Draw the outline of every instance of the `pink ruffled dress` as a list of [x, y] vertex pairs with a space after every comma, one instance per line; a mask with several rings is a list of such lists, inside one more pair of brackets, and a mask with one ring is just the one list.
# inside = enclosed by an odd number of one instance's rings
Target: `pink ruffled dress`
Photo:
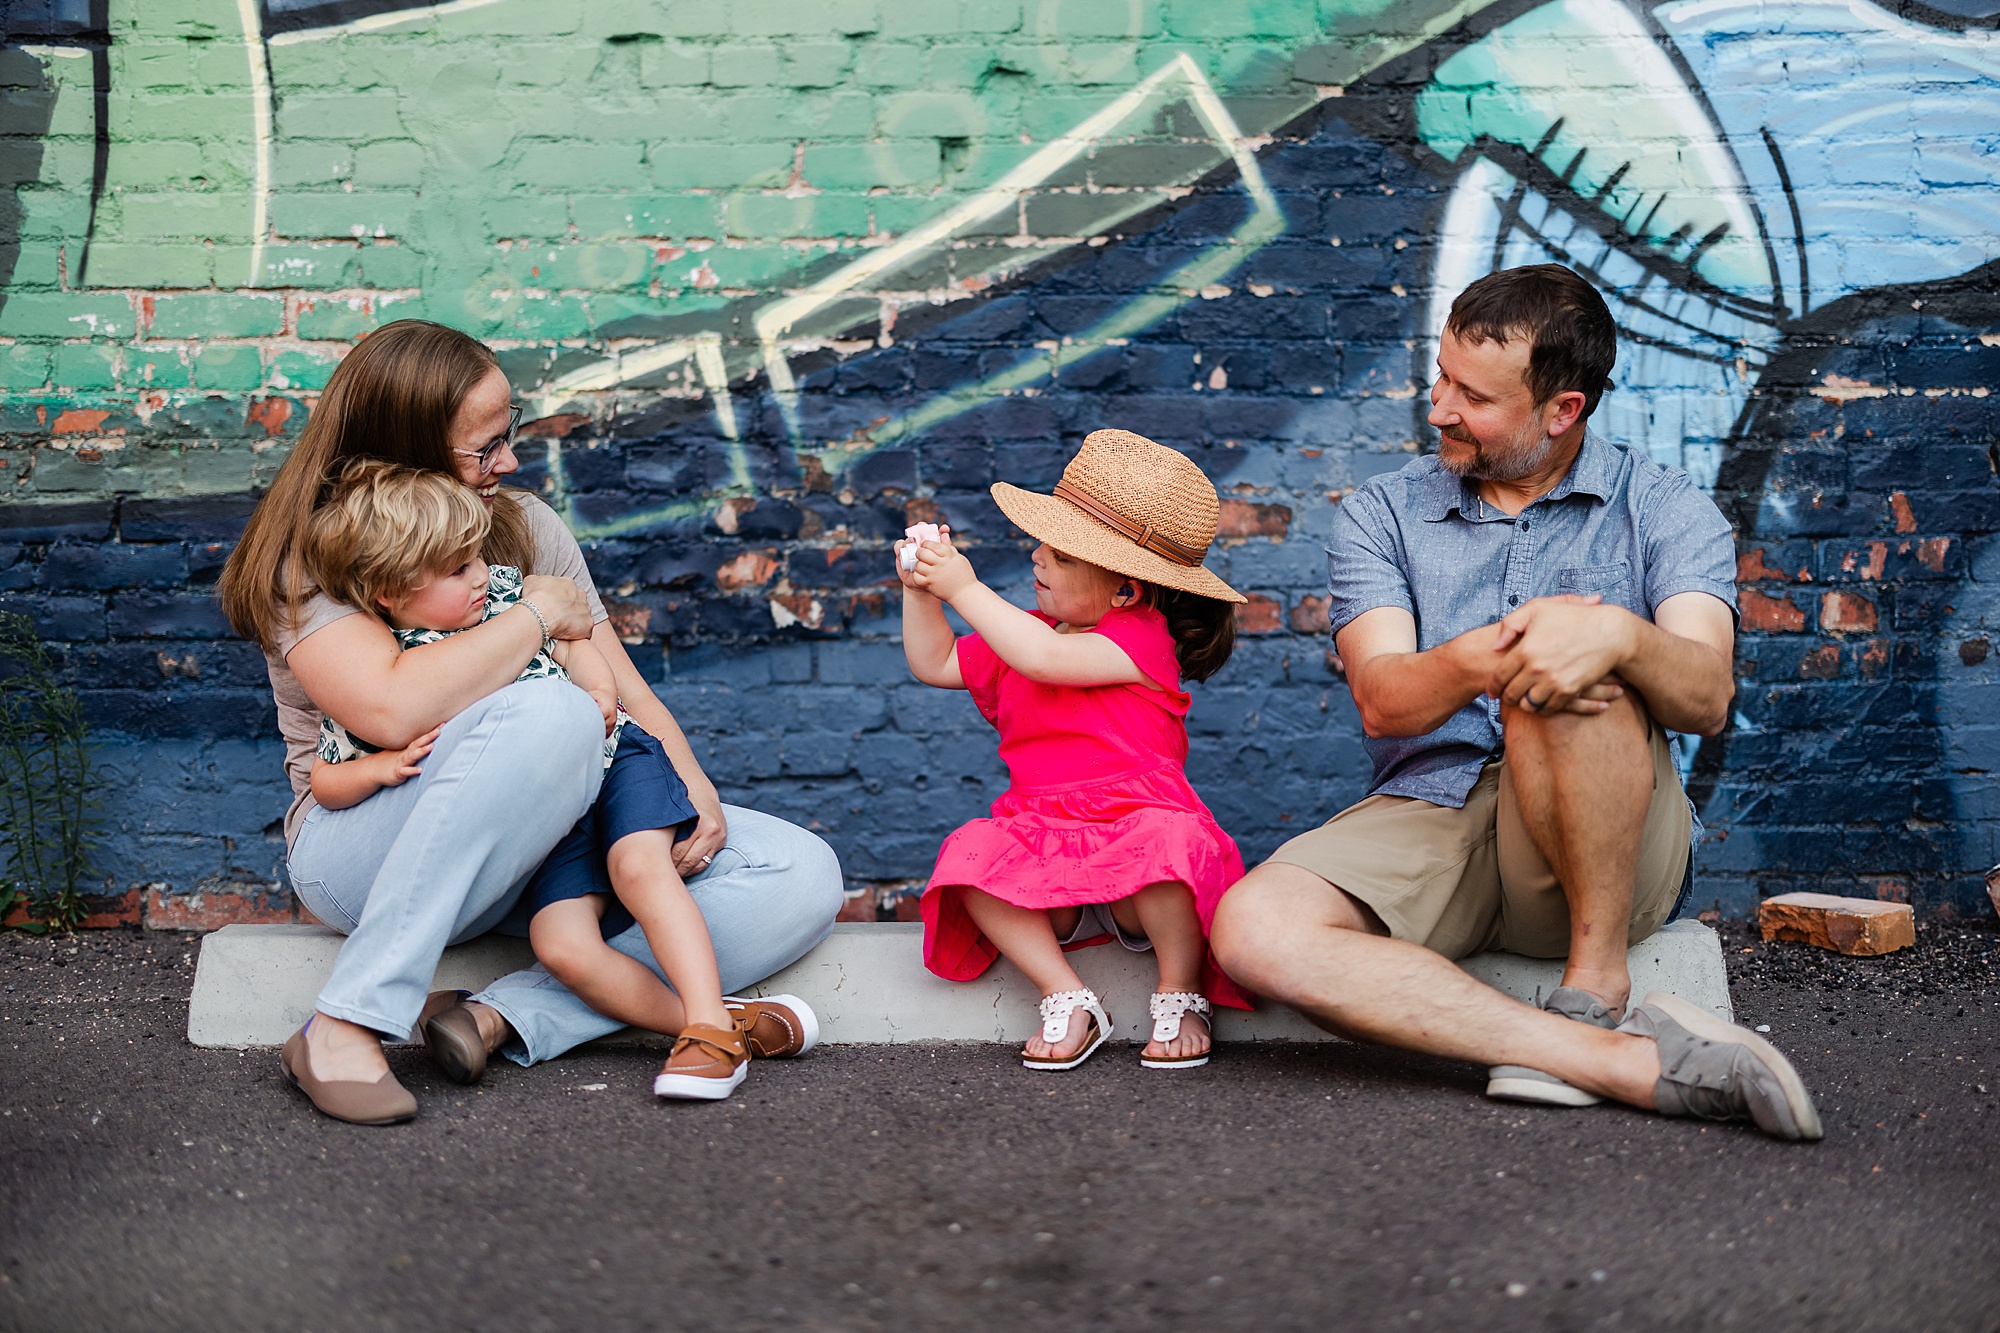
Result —
[[[1245, 873], [1240, 853], [1186, 779], [1187, 736], [1184, 718], [1192, 700], [1181, 687], [1174, 642], [1162, 613], [1144, 605], [1112, 611], [1092, 630], [1116, 642], [1158, 689], [1139, 684], [1081, 687], [1039, 684], [1012, 670], [976, 633], [959, 639], [956, 650], [962, 678], [980, 712], [996, 727], [1012, 784], [991, 807], [991, 817], [973, 821], [947, 836], [920, 905], [925, 928], [924, 955], [928, 970], [953, 981], [979, 977], [999, 955], [964, 909], [962, 889], [970, 885], [1019, 907], [1046, 908], [1110, 903], [1161, 881], [1189, 885], [1205, 931], [1224, 892]], [[1216, 1004], [1251, 1008], [1250, 998], [1210, 960], [1204, 965], [1202, 990]], [[1100, 935], [1069, 948], [1109, 941]]]

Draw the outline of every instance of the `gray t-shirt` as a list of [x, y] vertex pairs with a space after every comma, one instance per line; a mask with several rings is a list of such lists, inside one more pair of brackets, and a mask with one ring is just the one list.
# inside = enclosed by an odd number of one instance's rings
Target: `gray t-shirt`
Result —
[[[324, 715], [301, 688], [285, 660], [294, 647], [312, 634], [345, 617], [363, 612], [316, 593], [305, 605], [297, 629], [278, 635], [278, 654], [267, 654], [267, 669], [277, 709], [280, 730], [286, 742], [286, 771], [295, 796], [283, 822], [288, 855], [305, 815], [317, 805], [310, 793], [311, 769]], [[608, 618], [578, 543], [555, 511], [540, 499], [524, 492], [500, 492], [520, 503], [528, 522], [535, 557], [529, 573], [573, 578], [585, 592], [595, 624]]]

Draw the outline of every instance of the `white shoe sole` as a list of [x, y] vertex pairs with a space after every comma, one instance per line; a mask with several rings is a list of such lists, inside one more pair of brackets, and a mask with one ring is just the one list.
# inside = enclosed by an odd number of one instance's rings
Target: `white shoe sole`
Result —
[[1023, 1057], [1022, 1062], [1024, 1067], [1031, 1070], [1050, 1072], [1060, 1072], [1074, 1069], [1090, 1057], [1108, 1038], [1108, 1034], [1100, 1029], [1092, 1040], [1087, 1043], [1074, 1057], [1062, 1062], [1046, 1062], [1033, 1060]]
[[1142, 1057], [1140, 1063], [1142, 1067], [1152, 1069], [1172, 1070], [1196, 1068], [1207, 1064], [1210, 1058], [1207, 1054], [1199, 1057], [1183, 1060], [1158, 1060]]
[[1550, 1076], [1539, 1078], [1521, 1075], [1490, 1076], [1485, 1095], [1490, 1098], [1561, 1107], [1583, 1107], [1600, 1104], [1602, 1098]]
[[1722, 1044], [1742, 1045], [1756, 1053], [1764, 1065], [1775, 1073], [1802, 1139], [1819, 1141], [1823, 1136], [1823, 1127], [1809, 1093], [1790, 1061], [1772, 1045], [1749, 1030], [1725, 1020], [1706, 1009], [1665, 992], [1652, 992], [1645, 997], [1644, 1004], [1661, 1010], [1691, 1034]]
[[758, 1002], [781, 1004], [791, 1009], [798, 1018], [804, 1031], [804, 1040], [800, 1049], [792, 1058], [810, 1051], [819, 1043], [821, 1028], [815, 1012], [801, 997], [788, 994], [749, 998], [736, 996], [725, 997], [725, 1002], [749, 1003]]
[[731, 1077], [720, 1079], [690, 1075], [662, 1073], [656, 1076], [653, 1086], [654, 1095], [665, 1099], [706, 1100], [712, 1101], [726, 1099], [747, 1077], [748, 1060], [736, 1067]]

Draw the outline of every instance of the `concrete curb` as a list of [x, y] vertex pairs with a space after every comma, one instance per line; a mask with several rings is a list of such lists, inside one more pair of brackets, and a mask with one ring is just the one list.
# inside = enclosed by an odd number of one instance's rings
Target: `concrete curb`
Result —
[[[921, 967], [921, 925], [914, 923], [847, 923], [801, 960], [747, 993], [795, 993], [812, 1004], [820, 1017], [823, 1040], [836, 1044], [1021, 1041], [1037, 1026], [1035, 989], [1011, 965], [1001, 962], [976, 983], [958, 984], [939, 979]], [[200, 1048], [277, 1047], [306, 1020], [344, 938], [323, 926], [233, 924], [203, 939], [189, 1010], [189, 1041]], [[1732, 1013], [1719, 939], [1706, 925], [1686, 920], [1671, 923], [1628, 954], [1635, 997], [1663, 989], [1729, 1018]], [[1122, 1039], [1141, 1039], [1148, 1028], [1146, 1001], [1154, 980], [1152, 960], [1112, 944], [1071, 955], [1084, 982], [1099, 992]], [[445, 952], [432, 988], [473, 988], [533, 962], [524, 940], [489, 935]], [[1531, 1002], [1558, 984], [1562, 963], [1493, 952], [1463, 960], [1465, 971], [1510, 995]], [[1329, 1036], [1288, 1009], [1272, 1006], [1253, 1013], [1222, 1010], [1215, 1033], [1219, 1042], [1328, 1040]]]

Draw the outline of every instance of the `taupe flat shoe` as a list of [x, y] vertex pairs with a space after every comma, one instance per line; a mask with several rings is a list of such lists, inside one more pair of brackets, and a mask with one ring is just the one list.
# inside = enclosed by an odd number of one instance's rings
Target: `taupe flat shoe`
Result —
[[281, 1051], [281, 1066], [288, 1080], [308, 1097], [316, 1109], [332, 1118], [360, 1125], [388, 1125], [413, 1120], [419, 1108], [415, 1099], [386, 1069], [375, 1081], [322, 1080], [312, 1072], [306, 1034], [312, 1019], [286, 1042]]
[[1811, 1142], [1823, 1138], [1823, 1127], [1811, 1097], [1796, 1070], [1777, 1049], [1757, 1035], [1683, 999], [1661, 992], [1649, 993], [1621, 1029], [1656, 1041], [1662, 1071], [1655, 1090], [1657, 1111], [1664, 1116], [1689, 1116], [1712, 1120], [1748, 1120], [1774, 1138]]
[[489, 1053], [475, 1018], [463, 1002], [466, 992], [442, 991], [429, 995], [420, 1024], [422, 1039], [433, 1059], [448, 1078], [462, 1085], [474, 1084], [482, 1078], [486, 1069]]
[[[1551, 1106], [1580, 1107], [1598, 1104], [1602, 1099], [1549, 1073], [1517, 1065], [1497, 1065], [1489, 1070], [1488, 1097]], [[1545, 1011], [1606, 1030], [1615, 1029], [1623, 1016], [1613, 1013], [1594, 995], [1580, 988], [1558, 986], [1540, 1005]]]

